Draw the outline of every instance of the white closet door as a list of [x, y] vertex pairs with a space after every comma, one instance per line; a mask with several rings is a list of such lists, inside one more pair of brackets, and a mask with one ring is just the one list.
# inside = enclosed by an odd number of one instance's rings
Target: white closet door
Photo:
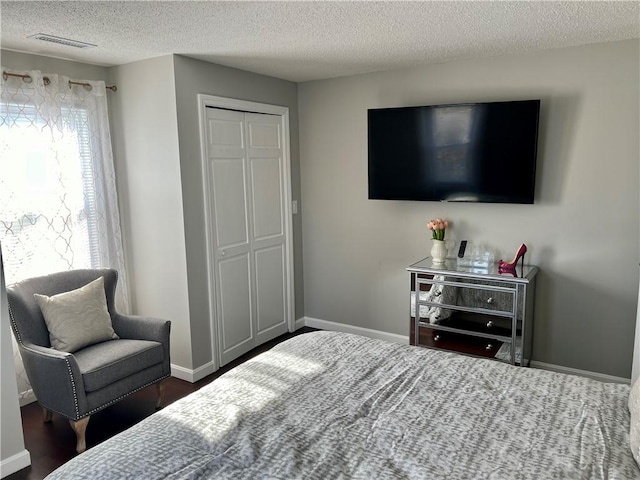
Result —
[[248, 136], [247, 155], [249, 166], [249, 189], [251, 193], [251, 237], [252, 264], [254, 275], [255, 308], [254, 312], [256, 339], [256, 346], [287, 332], [286, 303], [287, 298], [286, 273], [286, 245], [284, 207], [285, 197], [284, 186], [282, 133], [280, 116], [250, 113], [245, 113], [245, 119]]
[[214, 266], [216, 289], [216, 313], [221, 366], [255, 347], [287, 331], [287, 274], [285, 251], [283, 149], [281, 143], [281, 117], [273, 115], [255, 114], [219, 109], [207, 108], [207, 142], [211, 176], [210, 182], [215, 245]]

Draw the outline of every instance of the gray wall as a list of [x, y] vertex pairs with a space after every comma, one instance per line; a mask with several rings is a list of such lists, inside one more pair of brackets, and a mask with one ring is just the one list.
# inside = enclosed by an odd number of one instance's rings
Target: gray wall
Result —
[[101, 80], [106, 81], [108, 77], [108, 69], [104, 67], [42, 56], [5, 50], [1, 50], [1, 59], [2, 66], [9, 68], [23, 70], [40, 70], [44, 73], [60, 74], [79, 79], [94, 80]]
[[[310, 317], [403, 335], [409, 335], [409, 278], [404, 267], [430, 254], [426, 222], [435, 216], [452, 220], [448, 238], [469, 239], [495, 248], [504, 259], [511, 258], [521, 241], [529, 246], [528, 262], [541, 266], [536, 299], [534, 357], [536, 361], [630, 378], [638, 286], [639, 232], [639, 44], [637, 40], [464, 61], [299, 84], [301, 174], [304, 211], [303, 224], [305, 315]], [[535, 205], [468, 204], [367, 200], [367, 109], [427, 104], [522, 99], [542, 98], [536, 197]]]
[[133, 309], [134, 313], [168, 319], [172, 321], [171, 344], [172, 363], [187, 369], [193, 368], [193, 358], [190, 332], [191, 326], [187, 287], [187, 275], [181, 177], [179, 155], [173, 56], [169, 55], [111, 68], [109, 73], [112, 81], [119, 87], [112, 99], [112, 137], [120, 204], [121, 219]]
[[[189, 294], [189, 306], [191, 314], [191, 337], [194, 363], [196, 367], [211, 361], [211, 348], [207, 283], [205, 232], [198, 109], [197, 94], [207, 94], [289, 107], [290, 123], [292, 200], [300, 200], [297, 87], [295, 83], [180, 56], [174, 56], [177, 109], [177, 119], [180, 149], [180, 164], [182, 187], [182, 199], [184, 207], [184, 228], [186, 244]], [[304, 315], [302, 243], [302, 214], [293, 215], [293, 234], [296, 319]]]
[[0, 255], [0, 335], [1, 343], [0, 347], [1, 357], [0, 365], [1, 369], [0, 408], [1, 431], [0, 450], [0, 477], [4, 477], [30, 464], [30, 455], [25, 449], [20, 410], [18, 400], [18, 395], [10, 329], [8, 307], [1, 252]]

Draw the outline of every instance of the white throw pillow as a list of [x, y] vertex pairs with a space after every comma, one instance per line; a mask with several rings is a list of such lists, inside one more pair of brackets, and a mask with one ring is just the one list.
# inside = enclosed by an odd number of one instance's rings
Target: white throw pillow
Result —
[[630, 412], [630, 446], [634, 459], [640, 468], [640, 379], [637, 379], [631, 389], [628, 404]]
[[119, 338], [112, 328], [111, 318], [108, 311], [104, 287], [104, 279], [101, 277], [80, 288], [49, 297], [44, 295], [34, 294], [34, 297], [42, 312], [47, 326], [52, 347], [59, 351], [73, 352], [92, 344]]

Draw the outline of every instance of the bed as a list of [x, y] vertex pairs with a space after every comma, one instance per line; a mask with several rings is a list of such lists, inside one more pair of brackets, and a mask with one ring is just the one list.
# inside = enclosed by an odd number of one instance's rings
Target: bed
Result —
[[507, 365], [499, 362], [376, 340], [349, 334], [318, 331], [297, 336], [227, 372], [212, 383], [161, 410], [126, 431], [90, 449], [51, 473], [47, 479], [256, 479], [373, 479], [419, 478], [459, 480], [466, 479], [637, 479], [640, 473], [629, 447], [630, 416], [628, 407], [629, 385], [602, 383], [587, 378]]

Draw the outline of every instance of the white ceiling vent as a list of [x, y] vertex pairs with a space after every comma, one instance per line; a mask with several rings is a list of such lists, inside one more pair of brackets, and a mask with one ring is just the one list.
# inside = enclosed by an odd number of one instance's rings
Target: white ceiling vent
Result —
[[42, 33], [38, 33], [27, 37], [42, 41], [49, 42], [81, 49], [88, 48], [92, 48], [98, 46], [96, 45], [80, 41], [69, 39], [64, 38]]

